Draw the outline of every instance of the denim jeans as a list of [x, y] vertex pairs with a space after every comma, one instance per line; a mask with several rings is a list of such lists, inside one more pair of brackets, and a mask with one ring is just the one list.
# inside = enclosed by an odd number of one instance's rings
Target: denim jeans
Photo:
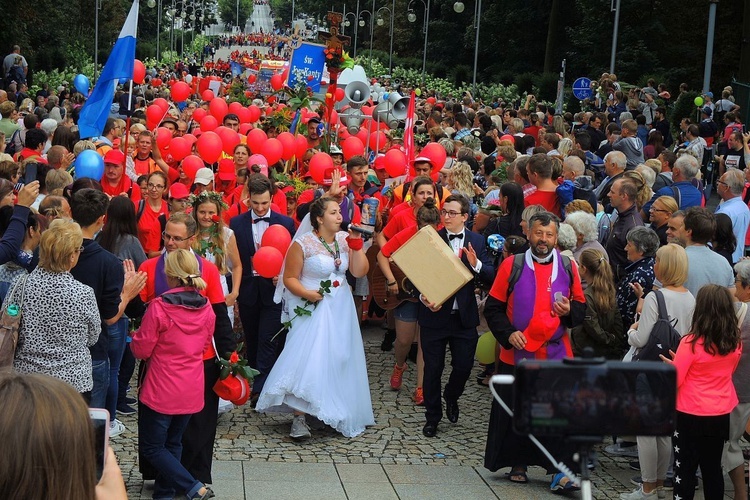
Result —
[[187, 425], [191, 415], [166, 415], [155, 411], [141, 402], [140, 407], [139, 432], [142, 456], [156, 468], [158, 472], [154, 486], [153, 499], [167, 498], [172, 499], [176, 491], [184, 491], [189, 499], [195, 497], [203, 484], [193, 478], [180, 462], [182, 451], [182, 435]]
[[123, 317], [108, 327], [109, 343], [108, 357], [109, 359], [109, 383], [106, 395], [106, 408], [110, 414], [110, 421], [114, 421], [116, 414], [118, 400], [119, 382], [119, 371], [125, 347], [129, 321], [128, 317]]
[[106, 408], [106, 402], [109, 383], [109, 359], [94, 359], [92, 362], [92, 367], [93, 387], [91, 393], [91, 397], [89, 405], [90, 408]]
[[125, 399], [127, 394], [128, 386], [135, 371], [136, 361], [130, 349], [129, 344], [126, 339], [123, 356], [120, 365], [118, 380], [119, 383], [117, 403], [118, 407], [126, 404]]

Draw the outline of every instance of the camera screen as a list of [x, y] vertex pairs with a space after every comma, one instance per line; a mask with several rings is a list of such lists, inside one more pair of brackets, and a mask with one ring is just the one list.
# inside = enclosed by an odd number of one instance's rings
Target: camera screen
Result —
[[661, 435], [670, 435], [674, 428], [676, 389], [676, 372], [673, 367], [665, 363], [653, 362], [638, 362], [634, 363], [612, 362], [588, 365], [567, 364], [560, 361], [527, 361], [519, 364], [516, 368], [514, 388], [514, 427], [518, 433], [545, 436]]
[[97, 481], [101, 478], [103, 471], [105, 456], [105, 451], [107, 444], [106, 432], [109, 425], [108, 419], [91, 418], [91, 421], [94, 428], [95, 445], [96, 453]]

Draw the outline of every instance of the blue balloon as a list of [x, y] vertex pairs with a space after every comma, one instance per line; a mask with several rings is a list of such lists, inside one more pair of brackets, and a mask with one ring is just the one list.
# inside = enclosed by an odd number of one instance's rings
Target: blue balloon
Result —
[[87, 177], [98, 181], [102, 179], [104, 172], [104, 162], [103, 157], [93, 150], [83, 150], [77, 157], [75, 161], [75, 176], [77, 179]]
[[124, 84], [128, 83], [129, 79], [124, 77], [125, 78], [120, 78], [118, 82], [121, 85], [126, 85]]
[[74, 77], [73, 84], [77, 91], [84, 95], [84, 96], [88, 96], [90, 85], [90, 81], [84, 74], [79, 74]]

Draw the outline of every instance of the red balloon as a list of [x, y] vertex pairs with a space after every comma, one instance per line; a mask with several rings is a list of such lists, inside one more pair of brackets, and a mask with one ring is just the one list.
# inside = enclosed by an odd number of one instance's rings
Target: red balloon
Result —
[[200, 108], [195, 109], [195, 110], [192, 115], [192, 120], [196, 121], [196, 122], [200, 123], [203, 118], [207, 115], [207, 111], [203, 108], [198, 107]]
[[294, 135], [289, 132], [281, 132], [277, 137], [278, 141], [282, 144], [283, 152], [281, 157], [285, 160], [289, 160], [295, 154], [296, 146], [296, 141]]
[[248, 82], [251, 84], [253, 84], [256, 82], [257, 78], [258, 77], [254, 74], [250, 74], [248, 78]]
[[228, 107], [227, 102], [223, 99], [213, 99], [209, 104], [209, 110], [210, 114], [214, 116], [219, 121], [223, 120], [228, 112]]
[[165, 113], [168, 111], [169, 107], [169, 103], [166, 99], [162, 98], [155, 98], [152, 104], [157, 105]]
[[159, 78], [153, 78], [151, 81], [151, 85], [154, 87], [160, 87], [163, 83], [163, 81]]
[[266, 98], [266, 101], [270, 104], [274, 104], [272, 103], [276, 102], [276, 96], [272, 95]]
[[190, 177], [191, 179], [195, 179], [196, 174], [199, 169], [204, 167], [205, 165], [202, 159], [195, 155], [189, 155], [182, 160], [181, 166], [187, 177]]
[[445, 163], [447, 156], [445, 148], [438, 143], [431, 142], [427, 144], [418, 155], [427, 157], [432, 160], [433, 172], [439, 172]]
[[383, 148], [386, 144], [387, 136], [381, 131], [377, 131], [370, 134], [369, 139], [369, 148], [373, 151], [378, 151]]
[[177, 102], [181, 102], [186, 101], [190, 94], [190, 87], [187, 83], [180, 81], [176, 81], [172, 87], [172, 97], [173, 101]]
[[268, 138], [262, 146], [261, 149], [261, 153], [267, 160], [270, 166], [271, 165], [277, 162], [282, 158], [283, 154], [284, 148], [281, 142], [276, 138]]
[[363, 127], [354, 135], [359, 138], [362, 143], [363, 144], [367, 144], [369, 137], [369, 136], [368, 132], [366, 128]]
[[250, 112], [247, 108], [240, 106], [240, 107], [236, 113], [238, 116], [241, 125], [242, 124], [248, 124], [252, 121], [250, 120], [251, 116]]
[[349, 133], [347, 129], [342, 127], [339, 131], [339, 137], [342, 141], [348, 139], [346, 138], [353, 137]]
[[224, 127], [219, 127], [216, 131], [221, 139], [224, 152], [229, 155], [233, 155], [235, 146], [240, 143], [240, 138], [239, 134], [231, 129]]
[[336, 110], [332, 110], [331, 113], [330, 123], [332, 126], [337, 124], [339, 122], [339, 118], [338, 114]]
[[348, 161], [354, 156], [360, 155], [360, 156], [364, 155], [364, 146], [360, 139], [354, 136], [350, 136], [342, 142], [342, 150], [345, 160]]
[[252, 124], [248, 123], [241, 123], [239, 129], [240, 134], [244, 135], [246, 136], [248, 132], [252, 129]]
[[309, 163], [309, 171], [314, 180], [319, 184], [323, 184], [325, 177], [325, 172], [328, 170], [333, 169], [334, 166], [332, 158], [327, 153], [319, 152], [314, 154]]
[[306, 137], [300, 134], [296, 136], [295, 143], [296, 141], [296, 149], [295, 153], [298, 158], [303, 158], [308, 148], [308, 142]]
[[165, 115], [165, 111], [158, 105], [153, 104], [147, 107], [146, 112], [147, 120], [152, 123], [156, 124], [160, 123], [160, 122]]
[[252, 153], [262, 154], [262, 145], [267, 141], [267, 136], [265, 132], [261, 129], [255, 128], [248, 133], [247, 138], [247, 143]]
[[214, 116], [210, 115], [206, 115], [200, 122], [200, 127], [202, 131], [206, 132], [210, 131], [214, 131], [218, 126], [218, 120]]
[[228, 104], [228, 113], [236, 114], [238, 115], [239, 114], [239, 110], [243, 108], [242, 104], [239, 102], [235, 101]]
[[255, 253], [252, 260], [253, 269], [261, 276], [265, 278], [272, 278], [276, 276], [280, 273], [284, 258], [281, 252], [276, 248], [272, 246], [260, 247]]
[[336, 88], [334, 96], [335, 101], [342, 101], [345, 96], [345, 92], [343, 88]]
[[291, 236], [287, 229], [283, 226], [279, 224], [275, 224], [268, 227], [264, 233], [261, 240], [261, 248], [265, 248], [269, 247], [277, 249], [282, 255], [285, 255], [291, 243]]
[[165, 127], [159, 127], [156, 131], [156, 141], [159, 148], [161, 150], [165, 149], [170, 143], [172, 139], [172, 135], [169, 129]]
[[145, 79], [146, 71], [145, 65], [140, 60], [136, 59], [134, 60], [133, 79], [134, 84], [143, 84]]
[[436, 102], [436, 98], [434, 97], [429, 97], [425, 100], [430, 104], [435, 104]]
[[397, 177], [405, 174], [407, 167], [407, 159], [405, 153], [399, 149], [395, 148], [386, 152], [384, 160], [385, 160], [385, 168], [390, 177]]
[[261, 114], [261, 111], [259, 107], [255, 105], [252, 105], [248, 107], [248, 111], [250, 114], [249, 123], [253, 123], [257, 122], [260, 118]]
[[204, 132], [198, 139], [196, 144], [198, 153], [205, 162], [212, 163], [216, 162], [220, 158], [222, 151], [222, 141], [218, 134], [210, 131], [208, 132]]
[[371, 116], [372, 116], [373, 111], [374, 107], [367, 105], [369, 106], [364, 106], [361, 108], [364, 115]]
[[274, 91], [277, 91], [281, 89], [283, 85], [283, 78], [282, 74], [276, 73], [278, 74], [275, 74], [271, 77], [270, 82], [271, 86]]
[[[191, 147], [197, 141], [197, 137], [191, 133], [190, 134], [186, 134], [182, 137], [188, 141]], [[201, 130], [199, 129], [194, 129], [194, 132], [199, 131]]]
[[195, 179], [198, 170], [204, 166], [203, 161], [198, 157], [194, 155], [190, 155], [183, 160], [181, 164], [182, 169], [186, 176], [193, 182]]
[[201, 94], [202, 100], [207, 101], [211, 101], [213, 100], [215, 96], [212, 90], [208, 89], [205, 89]]
[[[184, 137], [174, 137], [169, 145], [169, 151], [173, 158], [177, 161], [182, 160], [190, 154], [192, 147], [192, 142]], [[157, 140], [158, 143], [158, 137]]]

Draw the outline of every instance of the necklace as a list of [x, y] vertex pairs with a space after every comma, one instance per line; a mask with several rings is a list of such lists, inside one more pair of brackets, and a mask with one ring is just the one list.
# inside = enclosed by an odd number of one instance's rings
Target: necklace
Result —
[[340, 251], [338, 243], [336, 239], [334, 239], [334, 249], [331, 248], [322, 236], [318, 235], [319, 240], [325, 248], [333, 258], [336, 271], [339, 271], [342, 262], [340, 256]]

